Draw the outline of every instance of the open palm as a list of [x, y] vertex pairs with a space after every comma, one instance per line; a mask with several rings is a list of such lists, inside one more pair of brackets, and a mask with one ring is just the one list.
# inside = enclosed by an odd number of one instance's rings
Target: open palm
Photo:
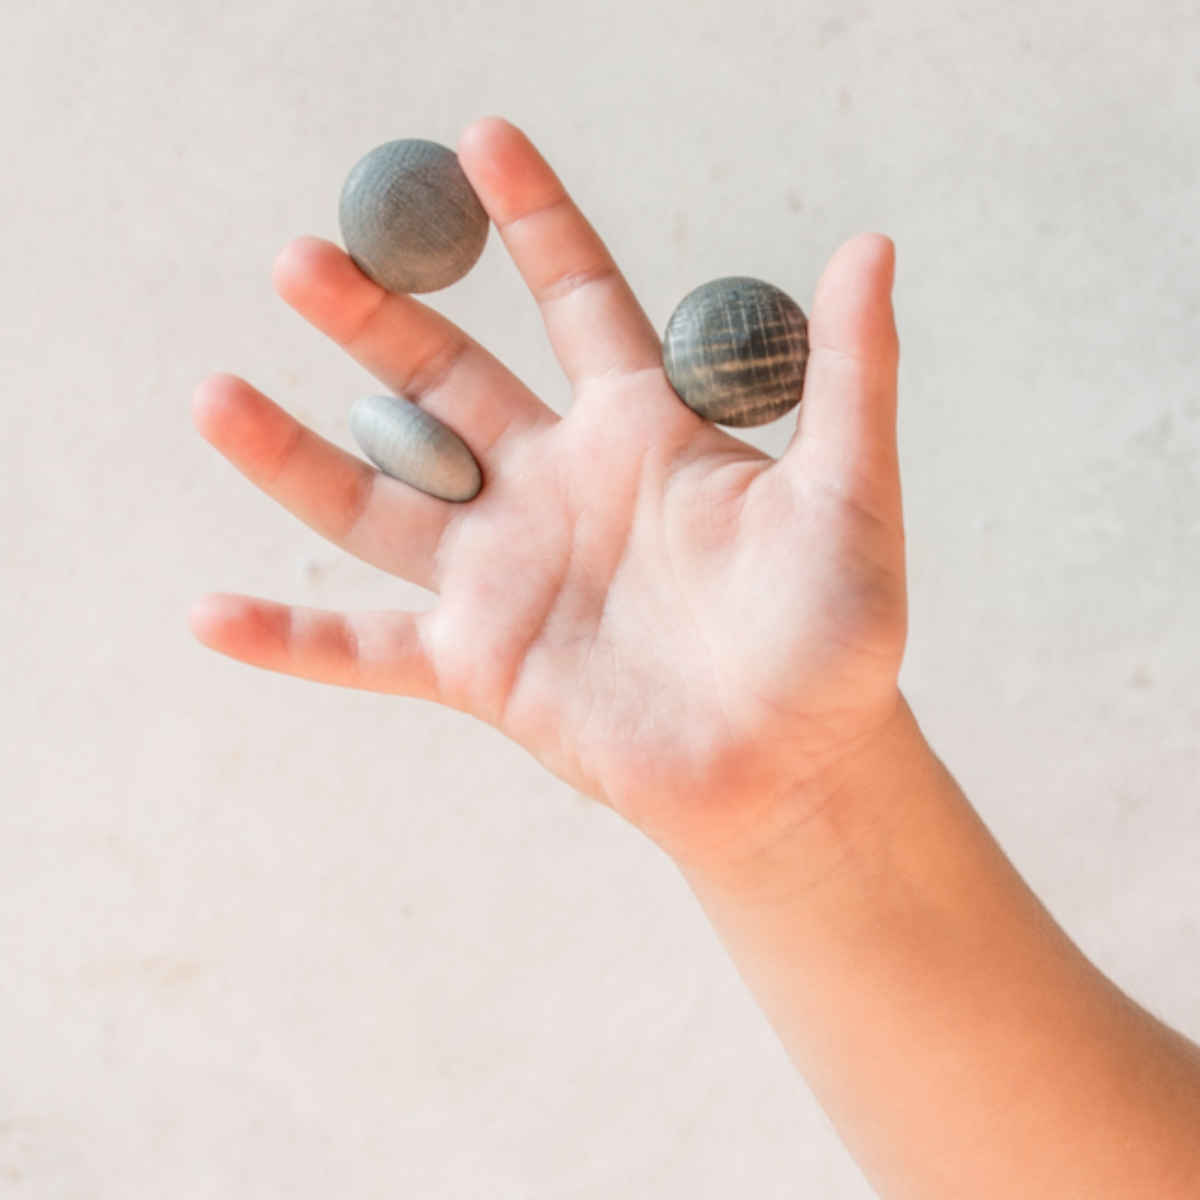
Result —
[[611, 805], [672, 852], [788, 821], [785, 797], [798, 778], [827, 770], [885, 723], [895, 706], [905, 627], [904, 559], [895, 435], [897, 341], [891, 307], [892, 245], [880, 235], [860, 235], [836, 253], [818, 288], [810, 320], [811, 353], [797, 434], [778, 462], [699, 418], [678, 400], [663, 374], [660, 341], [605, 248], [528, 139], [506, 121], [491, 118], [474, 123], [460, 139], [459, 159], [541, 309], [552, 346], [574, 389], [568, 414], [557, 416], [483, 348], [433, 309], [369, 282], [334, 244], [307, 237], [291, 243], [276, 260], [275, 283], [284, 299], [397, 393], [415, 400], [462, 436], [482, 466], [485, 484], [473, 502], [455, 505], [420, 493], [323, 440], [236, 376], [213, 375], [196, 392], [195, 418], [199, 431], [264, 491], [345, 550], [436, 593], [437, 604], [422, 612], [331, 613], [226, 595], [209, 596], [193, 609], [193, 629], [205, 644], [249, 663], [321, 681], [427, 698], [473, 713], [513, 737], [571, 785]]

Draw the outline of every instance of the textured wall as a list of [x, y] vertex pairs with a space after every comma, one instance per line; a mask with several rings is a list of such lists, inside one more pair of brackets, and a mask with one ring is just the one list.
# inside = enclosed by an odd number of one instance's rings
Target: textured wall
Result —
[[[189, 601], [211, 588], [351, 608], [418, 602], [416, 590], [340, 554], [258, 494], [191, 431], [189, 393], [209, 371], [235, 370], [343, 445], [348, 407], [369, 379], [273, 296], [268, 269], [279, 246], [302, 231], [334, 237], [341, 178], [364, 149], [396, 135], [453, 141], [471, 117], [500, 112], [529, 130], [606, 237], [659, 328], [686, 290], [721, 273], [768, 277], [808, 305], [819, 271], [841, 240], [870, 228], [894, 237], [913, 630], [903, 684], [929, 735], [1019, 866], [1069, 931], [1122, 986], [1193, 1037], [1200, 1036], [1200, 611], [1200, 248], [1197, 243], [1200, 11], [1194, 2], [1011, 4], [675, 1], [584, 6], [528, 0], [442, 5], [47, 1], [10, 13], [0, 63], [6, 169], [0, 177], [0, 344], [7, 408], [0, 462], [4, 736], [0, 754], [0, 1194], [7, 1200], [290, 1197], [864, 1197], [869, 1192], [747, 994], [671, 864], [639, 835], [543, 773], [525, 753], [462, 715], [255, 672], [198, 648], [185, 627]], [[494, 235], [476, 271], [434, 300], [558, 405], [566, 396], [531, 303]], [[778, 452], [792, 427], [786, 420], [749, 438]]]

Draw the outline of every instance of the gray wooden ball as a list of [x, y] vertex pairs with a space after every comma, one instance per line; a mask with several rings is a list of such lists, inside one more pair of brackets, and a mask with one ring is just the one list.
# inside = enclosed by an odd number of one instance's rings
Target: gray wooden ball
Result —
[[364, 273], [389, 291], [403, 293], [436, 291], [465, 276], [481, 255], [487, 238], [490, 221], [452, 149], [421, 139], [399, 139], [377, 146], [356, 163], [345, 180], [339, 203], [339, 222], [346, 251]]
[[806, 316], [796, 302], [774, 285], [749, 277], [723, 277], [701, 285], [684, 297], [671, 316], [664, 335], [663, 360], [667, 376], [682, 401], [704, 418], [715, 423], [739, 427], [756, 426], [774, 420], [800, 403], [809, 349]]

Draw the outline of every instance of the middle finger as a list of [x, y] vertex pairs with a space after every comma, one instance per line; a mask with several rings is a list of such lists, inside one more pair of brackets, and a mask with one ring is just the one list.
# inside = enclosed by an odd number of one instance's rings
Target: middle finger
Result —
[[273, 275], [276, 290], [289, 305], [343, 348], [396, 394], [415, 401], [461, 436], [478, 458], [491, 453], [503, 437], [558, 418], [503, 365], [444, 316], [406, 294], [390, 293], [366, 277], [337, 245], [315, 237], [301, 237], [288, 244], [276, 259]]

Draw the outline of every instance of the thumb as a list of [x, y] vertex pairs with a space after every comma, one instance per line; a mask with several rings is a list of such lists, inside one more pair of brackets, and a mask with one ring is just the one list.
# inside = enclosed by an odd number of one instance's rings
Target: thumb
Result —
[[896, 441], [897, 378], [899, 345], [891, 298], [895, 264], [895, 247], [890, 238], [878, 233], [863, 233], [846, 242], [834, 253], [817, 286], [808, 327], [810, 346], [798, 428], [780, 463], [787, 471], [811, 477], [814, 473], [881, 516], [899, 516], [899, 475]]

